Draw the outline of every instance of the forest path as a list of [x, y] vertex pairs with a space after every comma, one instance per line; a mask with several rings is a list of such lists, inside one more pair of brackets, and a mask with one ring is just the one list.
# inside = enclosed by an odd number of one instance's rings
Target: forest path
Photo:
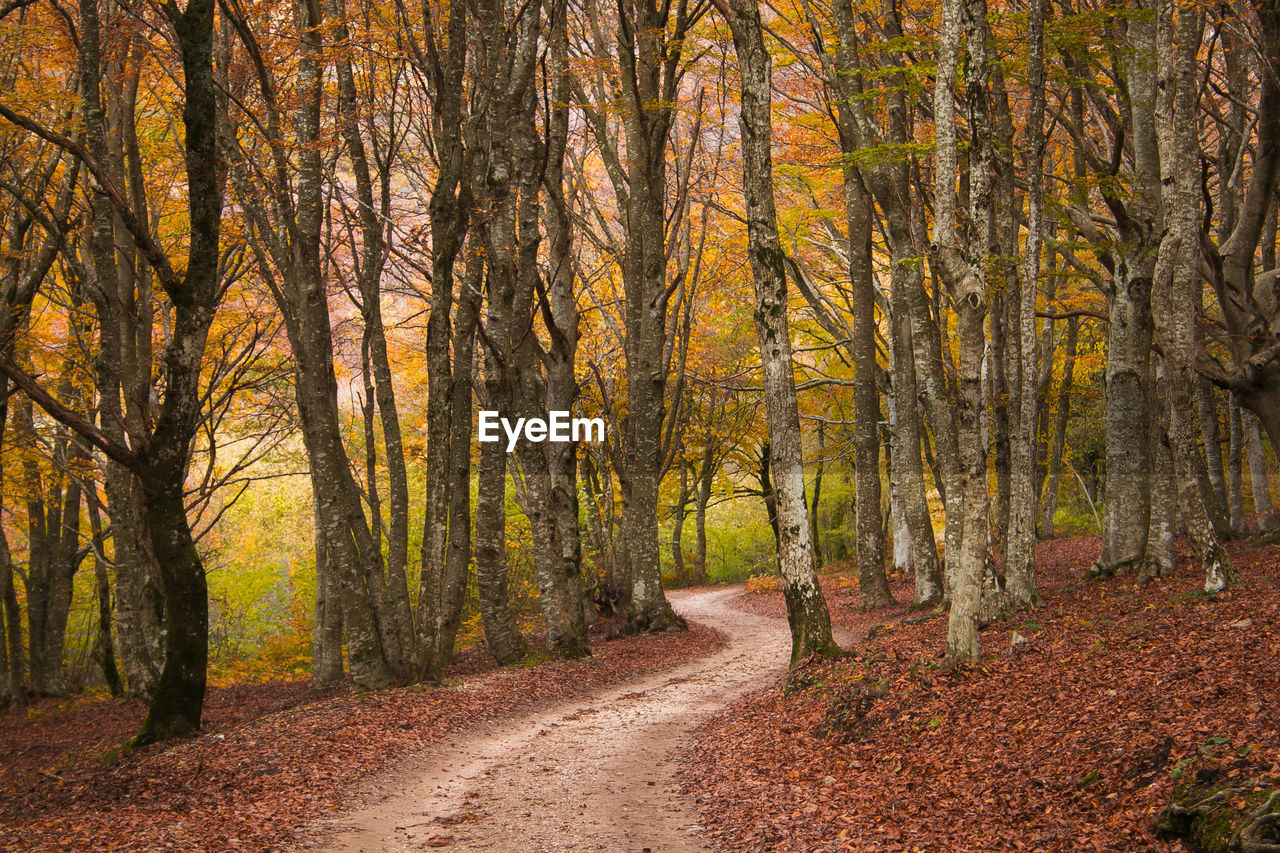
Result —
[[619, 685], [581, 699], [451, 737], [409, 769], [377, 781], [370, 790], [370, 804], [334, 820], [317, 848], [345, 853], [437, 849], [540, 853], [547, 851], [614, 851], [624, 853], [712, 850], [697, 836], [698, 816], [694, 804], [680, 793], [675, 777], [678, 754], [703, 718], [785, 669], [791, 640], [785, 621], [755, 616], [730, 607], [731, 600], [742, 594], [741, 587], [672, 593], [670, 599], [680, 615], [725, 633], [726, 643], [722, 650], [678, 668]]

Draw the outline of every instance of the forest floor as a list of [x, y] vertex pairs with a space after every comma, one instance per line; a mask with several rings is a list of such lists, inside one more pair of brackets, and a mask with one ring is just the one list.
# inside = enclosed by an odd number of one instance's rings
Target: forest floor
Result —
[[[1151, 824], [1179, 786], [1214, 779], [1253, 791], [1280, 788], [1280, 549], [1246, 542], [1229, 546], [1242, 583], [1215, 598], [1202, 595], [1203, 576], [1184, 557], [1175, 576], [1137, 588], [1132, 577], [1082, 582], [1081, 577], [1101, 549], [1098, 537], [1047, 541], [1036, 552], [1044, 606], [983, 630], [981, 666], [948, 671], [939, 658], [946, 634], [945, 615], [910, 612], [905, 606], [858, 613], [856, 580], [838, 571], [823, 578], [834, 623], [857, 638], [844, 660], [808, 663], [781, 682], [733, 703], [701, 727], [695, 745], [682, 756], [684, 789], [698, 800], [706, 837], [729, 851], [1165, 851], [1182, 850], [1181, 842], [1157, 840]], [[754, 615], [781, 617], [786, 612], [780, 592], [745, 595], [739, 605]], [[910, 583], [904, 579], [892, 584], [898, 601], [910, 601]], [[1233, 793], [1229, 807], [1244, 814], [1253, 804]]]
[[140, 701], [87, 697], [41, 700], [0, 712], [0, 851], [195, 851], [296, 849], [322, 827], [316, 820], [351, 810], [354, 795], [371, 781], [400, 771], [405, 761], [441, 748], [460, 732], [518, 730], [531, 715], [656, 672], [667, 672], [724, 647], [724, 636], [698, 624], [685, 634], [644, 637], [615, 637], [616, 623], [602, 622], [593, 627], [593, 656], [584, 660], [497, 669], [480, 652], [463, 653], [457, 673], [442, 687], [406, 688], [354, 694], [341, 690], [313, 691], [302, 681], [209, 690], [203, 728], [197, 737], [146, 747], [108, 762], [107, 753], [136, 733], [146, 709]]
[[[610, 625], [597, 627], [592, 659], [495, 670], [473, 652], [446, 686], [359, 694], [308, 691], [303, 682], [212, 690], [199, 736], [103, 760], [141, 722], [142, 704], [86, 698], [38, 702], [0, 714], [0, 850], [468, 850], [751, 851], [1177, 851], [1180, 845], [1155, 839], [1151, 822], [1180, 783], [1210, 777], [1280, 786], [1280, 549], [1245, 542], [1230, 546], [1243, 582], [1215, 599], [1198, 593], [1202, 580], [1184, 560], [1176, 576], [1137, 589], [1131, 579], [1079, 581], [1099, 549], [1096, 537], [1047, 542], [1037, 551], [1044, 606], [984, 630], [982, 666], [949, 671], [941, 665], [945, 617], [900, 606], [860, 614], [855, 580], [837, 569], [823, 578], [838, 637], [850, 653], [785, 674], [789, 642], [780, 592], [710, 587], [671, 594], [694, 628], [688, 634], [606, 640]], [[909, 601], [908, 581], [892, 584], [899, 601]]]

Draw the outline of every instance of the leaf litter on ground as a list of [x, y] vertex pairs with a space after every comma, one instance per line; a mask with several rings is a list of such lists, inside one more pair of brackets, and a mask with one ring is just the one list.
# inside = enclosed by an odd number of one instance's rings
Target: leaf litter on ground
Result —
[[[1175, 851], [1182, 846], [1153, 836], [1152, 819], [1168, 804], [1176, 785], [1203, 774], [1280, 786], [1280, 549], [1239, 542], [1229, 547], [1243, 583], [1214, 598], [1199, 593], [1204, 577], [1184, 558], [1174, 576], [1138, 588], [1132, 576], [1103, 581], [1080, 581], [1101, 546], [1097, 536], [1045, 542], [1037, 550], [1043, 606], [984, 629], [981, 665], [948, 670], [939, 656], [947, 634], [945, 614], [913, 613], [904, 605], [868, 613], [858, 612], [857, 585], [841, 570], [822, 578], [836, 627], [856, 641], [843, 660], [807, 662], [779, 683], [739, 700], [702, 726], [681, 773], [687, 791], [698, 799], [706, 832], [722, 849], [736, 851]], [[779, 592], [746, 595], [741, 606], [760, 615], [782, 615], [786, 609]], [[892, 587], [898, 602], [910, 602], [910, 578], [897, 578]]]

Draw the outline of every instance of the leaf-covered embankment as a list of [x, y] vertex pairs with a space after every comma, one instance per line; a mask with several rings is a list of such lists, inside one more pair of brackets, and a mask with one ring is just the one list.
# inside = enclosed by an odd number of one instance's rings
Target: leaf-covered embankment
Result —
[[[805, 665], [782, 686], [763, 690], [733, 705], [704, 727], [688, 758], [687, 787], [699, 797], [707, 830], [725, 849], [741, 851], [1179, 850], [1178, 843], [1155, 839], [1151, 825], [1181, 782], [1211, 775], [1280, 787], [1280, 555], [1276, 549], [1231, 548], [1244, 582], [1213, 600], [1197, 592], [1204, 578], [1185, 564], [1174, 577], [1136, 589], [1132, 578], [1077, 583], [1098, 549], [1097, 538], [1046, 542], [1038, 552], [1045, 606], [984, 630], [982, 666], [946, 673], [937, 656], [946, 639], [944, 618], [921, 620], [904, 609], [858, 614], [856, 588], [836, 577], [826, 579], [834, 619], [857, 637], [856, 649], [844, 661]], [[780, 596], [767, 593], [749, 597], [752, 611], [767, 612], [780, 606]]]

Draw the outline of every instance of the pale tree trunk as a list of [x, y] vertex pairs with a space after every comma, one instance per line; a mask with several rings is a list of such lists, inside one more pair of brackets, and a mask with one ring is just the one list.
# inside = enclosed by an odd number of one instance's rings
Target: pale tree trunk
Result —
[[1226, 471], [1224, 466], [1220, 417], [1213, 387], [1203, 376], [1195, 376], [1195, 405], [1204, 452], [1203, 453], [1205, 475], [1203, 489], [1205, 506], [1220, 536], [1230, 532], [1228, 508]]
[[[910, 289], [913, 343], [917, 348], [916, 365], [922, 376], [921, 388], [936, 449], [936, 457], [945, 504], [944, 557], [948, 596], [954, 590], [963, 548], [965, 473], [961, 462], [957, 420], [952, 409], [953, 396], [946, 373], [946, 359], [942, 351], [940, 329], [931, 320], [931, 308], [925, 289]], [[933, 105], [936, 142], [933, 233], [935, 243], [953, 240], [956, 228], [956, 196], [959, 172], [954, 112], [956, 72], [962, 39], [962, 0], [944, 0], [940, 5], [939, 39]], [[940, 299], [943, 287], [935, 280], [935, 297]]]
[[[946, 653], [951, 660], [976, 662], [980, 654], [979, 624], [994, 610], [984, 600], [984, 579], [988, 571], [989, 502], [986, 447], [982, 436], [985, 411], [982, 383], [982, 368], [986, 341], [984, 319], [988, 308], [985, 289], [991, 195], [990, 177], [991, 135], [989, 108], [989, 71], [987, 63], [987, 8], [985, 0], [964, 0], [963, 13], [967, 55], [965, 70], [965, 100], [969, 115], [969, 217], [966, 254], [956, 248], [956, 233], [942, 231], [935, 220], [934, 268], [950, 289], [958, 317], [959, 360], [956, 405], [957, 435], [963, 486], [963, 528], [952, 588]], [[939, 170], [937, 187], [942, 195], [956, 180], [956, 175]], [[943, 154], [939, 145], [939, 162], [953, 163], [954, 150]], [[950, 81], [938, 80], [938, 88], [949, 86]]]
[[756, 295], [755, 318], [762, 360], [764, 392], [777, 497], [780, 566], [792, 637], [791, 662], [793, 666], [814, 655], [832, 655], [840, 652], [832, 637], [828, 609], [818, 581], [810, 540], [806, 505], [801, 437], [786, 309], [786, 268], [778, 234], [774, 202], [771, 150], [771, 60], [765, 48], [758, 6], [751, 0], [734, 0], [727, 15], [733, 35], [740, 72], [742, 104], [740, 120], [743, 149], [743, 175], [748, 227], [748, 248]]
[[1028, 212], [1025, 254], [1021, 270], [1018, 328], [1020, 342], [1019, 409], [1011, 449], [1010, 515], [1006, 538], [1006, 592], [1014, 610], [1035, 606], [1039, 600], [1035, 567], [1035, 454], [1039, 396], [1038, 381], [1036, 311], [1041, 254], [1041, 235], [1044, 185], [1043, 175], [1045, 94], [1044, 31], [1045, 0], [1030, 0], [1028, 41], [1029, 45], [1028, 72], [1029, 108], [1027, 123], [1025, 160], [1028, 189]]
[[1271, 496], [1268, 471], [1262, 442], [1260, 422], [1254, 413], [1242, 407], [1242, 426], [1244, 433], [1255, 513], [1258, 519], [1260, 530], [1264, 533], [1272, 533], [1276, 528], [1276, 523]]
[[1168, 410], [1165, 401], [1168, 391], [1163, 369], [1158, 369], [1159, 378], [1153, 390], [1150, 412], [1152, 467], [1152, 495], [1145, 557], [1139, 576], [1139, 583], [1155, 578], [1169, 576], [1175, 570], [1176, 558], [1174, 542], [1178, 512], [1173, 464], [1168, 428]]
[[[1178, 9], [1175, 24], [1173, 3], [1162, 3], [1155, 24], [1160, 34], [1155, 39], [1161, 83], [1159, 100], [1155, 103], [1161, 157], [1166, 171], [1174, 179], [1163, 184], [1165, 206], [1172, 221], [1161, 243], [1154, 290], [1158, 301], [1159, 326], [1168, 372], [1169, 396], [1169, 438], [1171, 447], [1194, 447], [1194, 424], [1191, 420], [1196, 376], [1193, 370], [1196, 314], [1200, 304], [1199, 249], [1199, 180], [1196, 172], [1199, 134], [1197, 119], [1198, 94], [1197, 55], [1204, 27], [1198, 10]], [[1237, 578], [1232, 562], [1218, 541], [1188, 454], [1174, 452], [1173, 459], [1179, 504], [1186, 528], [1205, 573], [1205, 590], [1211, 594], [1222, 590]]]
[[1123, 229], [1116, 247], [1112, 275], [1108, 281], [1109, 329], [1106, 375], [1106, 463], [1105, 508], [1102, 552], [1090, 574], [1105, 577], [1142, 568], [1150, 515], [1150, 462], [1149, 435], [1150, 352], [1152, 333], [1151, 290], [1162, 220], [1160, 200], [1160, 164], [1153, 110], [1157, 87], [1152, 61], [1155, 51], [1155, 23], [1146, 0], [1139, 0], [1128, 29], [1129, 49], [1139, 60], [1129, 64], [1126, 82], [1132, 110], [1133, 186]]

